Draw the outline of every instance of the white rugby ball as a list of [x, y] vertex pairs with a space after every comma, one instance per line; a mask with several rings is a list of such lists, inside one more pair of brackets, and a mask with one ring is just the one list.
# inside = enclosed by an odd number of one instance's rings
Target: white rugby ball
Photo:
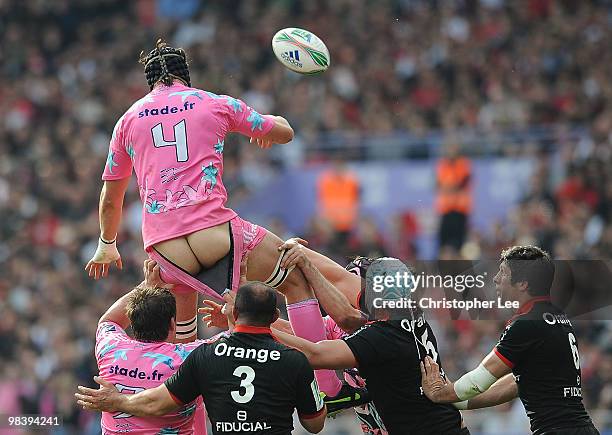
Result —
[[293, 71], [303, 74], [316, 74], [327, 70], [330, 64], [330, 55], [328, 50], [323, 41], [311, 32], [297, 28], [285, 28], [277, 32], [272, 39], [272, 48], [276, 57], [284, 66]]

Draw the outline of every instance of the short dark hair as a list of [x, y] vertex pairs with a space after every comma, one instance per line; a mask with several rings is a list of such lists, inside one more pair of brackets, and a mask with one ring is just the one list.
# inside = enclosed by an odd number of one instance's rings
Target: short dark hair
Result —
[[515, 284], [523, 281], [528, 283], [527, 292], [533, 296], [549, 296], [555, 272], [555, 266], [550, 256], [547, 252], [536, 246], [526, 245], [528, 246], [513, 246], [502, 251], [500, 261], [507, 264], [511, 272], [511, 283]]
[[241, 286], [237, 292], [235, 302], [235, 307], [238, 312], [238, 316], [240, 320], [252, 326], [268, 326], [274, 322], [277, 306], [276, 291], [272, 288], [260, 282], [250, 282]]
[[170, 86], [175, 78], [180, 79], [185, 82], [187, 86], [191, 86], [188, 64], [185, 51], [181, 48], [175, 48], [168, 46], [166, 42], [161, 38], [157, 40], [155, 48], [145, 55], [143, 50], [140, 55], [139, 62], [144, 65], [144, 71], [146, 79], [151, 90], [157, 82], [161, 82], [166, 85]]
[[161, 342], [166, 340], [170, 330], [172, 318], [176, 318], [176, 301], [174, 296], [168, 289], [143, 286], [138, 286], [133, 291], [127, 303], [126, 312], [131, 323], [135, 339], [139, 341], [148, 342]]

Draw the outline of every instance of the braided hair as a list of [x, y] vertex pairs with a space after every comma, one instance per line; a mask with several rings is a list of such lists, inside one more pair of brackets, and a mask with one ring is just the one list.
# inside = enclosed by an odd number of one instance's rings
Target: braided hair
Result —
[[157, 40], [155, 48], [146, 55], [143, 50], [140, 55], [139, 62], [144, 65], [144, 72], [148, 84], [151, 90], [159, 82], [168, 86], [172, 85], [173, 80], [178, 79], [184, 82], [187, 86], [191, 86], [189, 71], [189, 66], [186, 57], [185, 51], [181, 48], [175, 48], [168, 46], [166, 42], [161, 38]]

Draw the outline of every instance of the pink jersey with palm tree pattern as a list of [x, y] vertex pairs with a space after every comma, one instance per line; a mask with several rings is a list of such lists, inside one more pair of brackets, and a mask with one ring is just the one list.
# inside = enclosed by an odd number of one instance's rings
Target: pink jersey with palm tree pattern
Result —
[[[191, 352], [206, 340], [199, 340], [183, 344], [164, 342], [145, 343], [133, 339], [116, 323], [108, 321], [99, 323], [96, 336], [95, 354], [100, 376], [114, 385], [123, 394], [134, 394], [144, 390], [159, 386], [175, 372]], [[108, 413], [103, 411], [101, 423], [103, 435], [126, 433], [139, 434], [173, 434], [182, 435], [193, 434], [194, 415], [198, 407], [204, 407], [200, 399], [184, 405], [176, 411], [161, 417], [136, 417], [122, 412]]]
[[130, 176], [133, 168], [136, 174], [143, 207], [142, 216], [142, 232], [145, 249], [159, 242], [174, 238], [229, 221], [237, 214], [226, 206], [227, 193], [222, 181], [224, 144], [227, 133], [236, 132], [246, 136], [257, 138], [264, 136], [275, 126], [274, 120], [268, 115], [261, 115], [240, 100], [227, 95], [218, 95], [175, 82], [172, 86], [159, 86], [132, 105], [118, 121], [114, 129], [102, 180], [119, 180]]

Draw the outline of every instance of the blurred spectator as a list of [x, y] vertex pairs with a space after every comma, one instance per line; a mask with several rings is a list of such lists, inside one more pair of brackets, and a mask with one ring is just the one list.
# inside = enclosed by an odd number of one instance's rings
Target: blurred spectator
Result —
[[358, 256], [360, 255], [374, 258], [387, 256], [383, 235], [379, 229], [375, 221], [369, 217], [362, 217], [358, 222], [353, 232], [350, 234], [347, 245], [344, 251], [347, 256]]
[[386, 245], [389, 250], [390, 256], [408, 260], [414, 260], [417, 256], [417, 250], [416, 243], [420, 230], [418, 220], [414, 213], [407, 211], [393, 217], [390, 229], [390, 234], [387, 238]]
[[436, 171], [436, 208], [440, 217], [438, 241], [441, 248], [449, 246], [459, 251], [465, 242], [468, 229], [468, 220], [472, 209], [471, 176], [471, 162], [467, 157], [460, 155], [459, 145], [453, 142], [446, 146], [445, 155], [437, 162]]
[[318, 209], [321, 217], [331, 223], [332, 226], [336, 232], [338, 243], [345, 244], [351, 231], [355, 226], [359, 211], [359, 206], [360, 188], [358, 179], [346, 166], [343, 162], [338, 160], [328, 169], [321, 173], [317, 181], [318, 197]]

